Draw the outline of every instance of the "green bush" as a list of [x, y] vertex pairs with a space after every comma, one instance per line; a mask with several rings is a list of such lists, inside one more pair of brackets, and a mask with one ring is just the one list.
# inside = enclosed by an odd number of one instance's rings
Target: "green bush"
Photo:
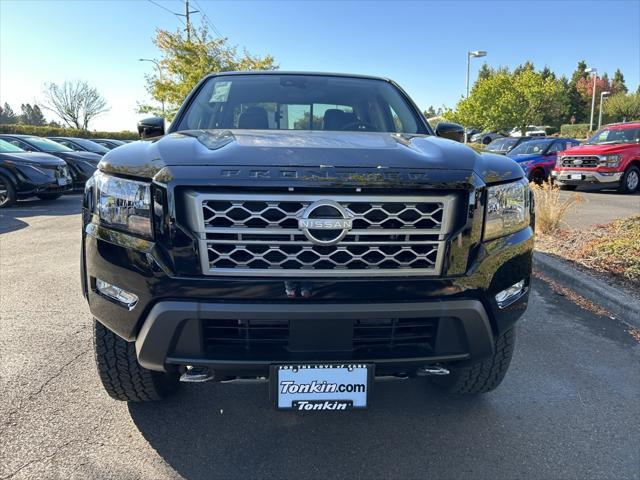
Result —
[[45, 126], [36, 126], [17, 124], [2, 124], [0, 127], [0, 133], [9, 134], [20, 134], [40, 136], [44, 137], [51, 136], [81, 137], [84, 138], [107, 138], [125, 140], [139, 140], [139, 135], [135, 132], [130, 131], [110, 132], [106, 132], [88, 131], [76, 129]]
[[579, 139], [586, 139], [589, 135], [589, 124], [562, 124], [560, 130], [560, 135], [563, 137], [569, 137]]

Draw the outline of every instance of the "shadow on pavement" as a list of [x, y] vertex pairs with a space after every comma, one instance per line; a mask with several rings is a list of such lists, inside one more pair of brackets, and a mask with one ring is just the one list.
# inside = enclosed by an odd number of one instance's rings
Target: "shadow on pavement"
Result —
[[0, 209], [0, 234], [6, 233], [19, 230], [28, 226], [30, 222], [23, 220], [31, 217], [46, 216], [61, 216], [79, 214], [81, 211], [81, 195], [77, 194], [65, 195], [55, 200], [41, 200], [36, 198], [19, 201], [8, 208]]
[[[266, 383], [247, 383], [186, 385], [177, 396], [164, 403], [128, 405], [134, 423], [157, 453], [180, 475], [188, 479], [233, 478], [395, 478], [420, 477], [424, 464], [432, 462], [432, 467], [444, 466], [447, 450], [457, 448], [457, 439], [463, 436], [469, 441], [468, 424], [497, 417], [491, 402], [485, 398], [455, 397], [442, 394], [428, 386], [425, 378], [400, 381], [380, 382], [375, 383], [371, 410], [362, 411], [305, 414], [275, 411], [271, 406]], [[483, 428], [492, 429], [490, 420]]]

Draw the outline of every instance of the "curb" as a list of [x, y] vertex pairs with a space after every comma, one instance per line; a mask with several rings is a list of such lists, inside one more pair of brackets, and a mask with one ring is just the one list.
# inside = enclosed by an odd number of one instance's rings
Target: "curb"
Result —
[[640, 328], [640, 301], [623, 291], [608, 284], [573, 267], [566, 262], [558, 260], [546, 254], [535, 251], [534, 256], [534, 262], [543, 273], [548, 273], [557, 278], [560, 282], [604, 308], [617, 318], [635, 327]]

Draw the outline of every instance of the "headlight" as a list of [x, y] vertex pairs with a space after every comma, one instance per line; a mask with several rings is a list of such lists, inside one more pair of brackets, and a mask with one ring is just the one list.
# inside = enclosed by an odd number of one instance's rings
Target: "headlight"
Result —
[[618, 154], [614, 154], [616, 155], [606, 155], [600, 156], [599, 165], [602, 166], [611, 168], [615, 168], [619, 166], [620, 160], [622, 159], [622, 155]]
[[526, 178], [518, 181], [507, 184], [489, 187], [488, 191], [487, 212], [485, 224], [484, 235], [485, 239], [494, 239], [520, 230], [527, 227], [530, 222], [530, 190]]
[[563, 159], [565, 157], [558, 156], [556, 161], [555, 166], [556, 168], [560, 168], [562, 167]]
[[111, 176], [98, 172], [94, 175], [95, 195], [95, 212], [98, 216], [101, 224], [123, 230], [149, 238], [152, 238], [150, 184]]

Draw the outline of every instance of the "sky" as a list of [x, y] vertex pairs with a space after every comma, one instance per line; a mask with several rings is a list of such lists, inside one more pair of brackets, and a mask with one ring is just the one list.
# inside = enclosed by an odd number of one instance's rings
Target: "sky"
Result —
[[[423, 110], [430, 105], [453, 107], [465, 92], [467, 50], [487, 50], [487, 58], [472, 60], [471, 81], [484, 60], [492, 67], [503, 66], [514, 67], [530, 59], [538, 69], [548, 65], [557, 74], [570, 76], [580, 59], [612, 76], [616, 68], [621, 68], [630, 91], [635, 91], [640, 81], [640, 0], [614, 1], [422, 1], [403, 2], [381, 1], [299, 1], [261, 2], [191, 0], [191, 9], [204, 11], [218, 33], [254, 54], [272, 54], [282, 70], [343, 72], [385, 76], [396, 80]], [[184, 0], [153, 0], [157, 5], [148, 0], [0, 0], [0, 105], [7, 101], [17, 113], [21, 103], [34, 103], [43, 98], [42, 91], [45, 83], [82, 79], [95, 86], [108, 102], [110, 110], [90, 123], [91, 130], [135, 130], [137, 120], [146, 116], [135, 113], [137, 104], [149, 101], [143, 76], [154, 68], [152, 63], [138, 62], [139, 58], [159, 58], [159, 53], [152, 42], [156, 28], [174, 30], [182, 26], [180, 19], [170, 12], [184, 12]], [[191, 15], [196, 23], [202, 21], [201, 13]]]

